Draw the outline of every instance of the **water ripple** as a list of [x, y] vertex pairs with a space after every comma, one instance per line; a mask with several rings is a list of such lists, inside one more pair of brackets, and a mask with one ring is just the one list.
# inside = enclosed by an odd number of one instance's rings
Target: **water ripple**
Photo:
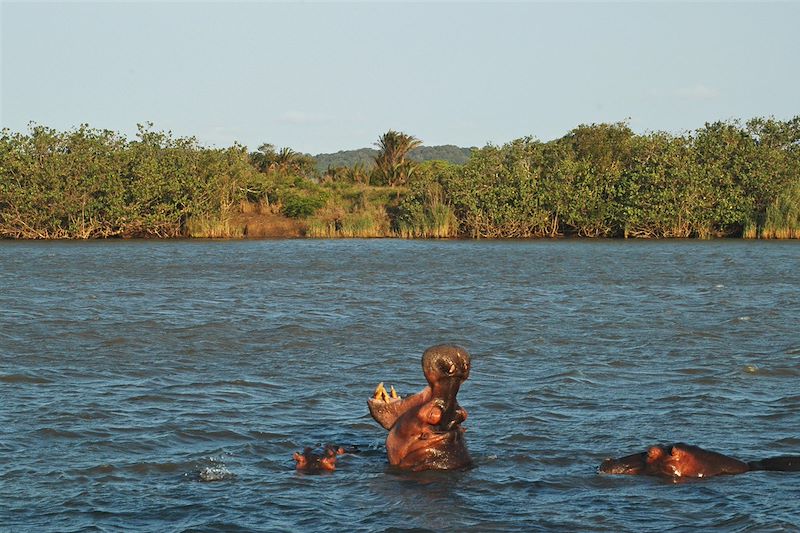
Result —
[[[0, 472], [0, 530], [117, 531], [342, 531], [680, 531], [697, 530], [756, 531], [797, 529], [797, 476], [766, 472], [676, 484], [657, 479], [596, 475], [603, 458], [637, 452], [656, 442], [686, 441], [749, 460], [800, 452], [800, 397], [797, 393], [800, 356], [798, 285], [798, 247], [792, 243], [736, 242], [479, 242], [309, 241], [0, 243], [0, 452], [7, 467]], [[463, 343], [473, 353], [473, 371], [458, 397], [469, 413], [466, 436], [476, 467], [461, 472], [410, 474], [387, 468], [383, 432], [367, 414], [366, 399], [380, 380], [408, 395], [423, 386], [419, 355], [426, 346], [441, 342]], [[333, 474], [309, 476], [295, 473], [292, 452], [331, 443], [347, 447]]]

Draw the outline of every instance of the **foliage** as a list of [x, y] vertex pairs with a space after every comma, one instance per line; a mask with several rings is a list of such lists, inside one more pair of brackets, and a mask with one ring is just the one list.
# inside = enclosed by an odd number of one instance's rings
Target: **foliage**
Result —
[[444, 182], [446, 194], [451, 200], [463, 233], [474, 238], [520, 238], [541, 236], [547, 233], [550, 226], [548, 210], [543, 207], [542, 202], [545, 198], [537, 193], [541, 184], [541, 168], [537, 163], [541, 156], [541, 145], [531, 138], [523, 138], [499, 147], [490, 145], [474, 153], [469, 162], [460, 170], [450, 175]]
[[328, 167], [322, 176], [323, 181], [331, 182], [335, 181], [349, 183], [356, 183], [369, 185], [371, 173], [364, 164], [359, 162], [350, 167], [346, 166], [340, 167]]
[[316, 170], [316, 161], [312, 156], [299, 153], [288, 147], [284, 147], [277, 151], [272, 144], [265, 143], [260, 146], [257, 151], [250, 154], [250, 160], [253, 165], [258, 171], [263, 173], [272, 172], [278, 172], [306, 177], [310, 178], [314, 177]]
[[783, 191], [778, 196], [766, 209], [765, 220], [760, 236], [764, 238], [800, 238], [800, 178], [797, 178]]
[[292, 218], [307, 218], [313, 214], [325, 204], [325, 199], [324, 195], [303, 194], [293, 192], [288, 194], [284, 197], [283, 204], [281, 211], [285, 216]]
[[418, 172], [410, 184], [408, 189], [397, 209], [395, 215], [395, 225], [397, 233], [403, 238], [442, 238], [457, 237], [459, 233], [459, 224], [449, 197], [445, 196], [446, 184], [452, 179], [457, 167], [444, 161], [432, 161], [421, 164]]
[[[544, 144], [530, 138], [518, 139], [500, 147], [489, 145], [474, 152], [466, 165], [425, 177], [427, 185], [411, 185], [409, 195], [401, 205], [399, 223], [423, 228], [427, 212], [443, 204], [455, 210], [460, 235], [476, 238], [509, 238], [572, 235], [588, 237], [698, 237], [746, 235], [791, 236], [795, 222], [793, 216], [798, 200], [793, 191], [800, 176], [800, 118], [784, 122], [773, 119], [756, 119], [742, 126], [737, 122], [710, 123], [692, 135], [680, 136], [658, 133], [637, 136], [624, 123], [581, 125], [561, 138]], [[434, 184], [438, 187], [436, 195], [423, 192]]]
[[221, 149], [201, 147], [194, 138], [178, 138], [143, 124], [132, 141], [114, 132], [83, 126], [64, 132], [33, 124], [25, 134], [3, 130], [0, 136], [0, 238], [174, 237], [179, 236], [234, 237], [249, 234], [241, 224], [256, 217], [291, 216], [293, 226], [308, 228], [308, 235], [329, 237], [516, 238], [565, 236], [658, 238], [732, 236], [771, 238], [800, 238], [800, 116], [785, 122], [772, 118], [710, 123], [694, 132], [678, 136], [660, 132], [637, 135], [624, 123], [581, 125], [559, 139], [544, 143], [529, 137], [473, 150], [464, 165], [439, 160], [413, 162], [410, 157], [418, 139], [392, 130], [381, 136], [373, 169], [364, 164], [330, 167], [318, 179], [312, 158], [287, 148], [279, 150], [266, 144], [250, 154], [242, 145]]
[[207, 149], [199, 147], [193, 138], [174, 138], [168, 133], [151, 131], [149, 126], [140, 126], [136, 140], [129, 141], [112, 132], [91, 129], [85, 125], [71, 131], [60, 132], [41, 126], [32, 126], [29, 135], [13, 134], [5, 129], [0, 139], [0, 236], [20, 238], [90, 238], [120, 236], [174, 237], [184, 234], [187, 221], [192, 217], [223, 218], [244, 198], [247, 187], [256, 174], [243, 148], [236, 146], [225, 149]]
[[381, 136], [376, 144], [380, 150], [375, 159], [375, 168], [373, 172], [373, 183], [392, 186], [405, 184], [413, 173], [415, 166], [411, 161], [406, 158], [411, 149], [420, 146], [422, 141], [410, 135], [390, 130]]

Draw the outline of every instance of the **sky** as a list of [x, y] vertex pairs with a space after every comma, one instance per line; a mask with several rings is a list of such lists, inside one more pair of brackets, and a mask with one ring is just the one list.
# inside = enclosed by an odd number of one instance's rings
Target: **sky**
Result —
[[800, 2], [766, 3], [626, 2], [554, 3], [442, 2], [438, 3], [164, 2], [1, 2], [0, 7], [2, 62], [0, 85], [0, 126], [24, 133], [31, 122], [63, 130], [85, 124], [134, 136], [141, 122], [180, 136], [194, 136], [205, 146], [227, 147], [237, 142], [254, 150], [264, 142], [312, 154], [371, 146], [386, 130], [393, 129], [417, 136], [425, 145], [454, 144], [465, 147], [504, 143], [527, 135], [545, 141], [563, 136], [579, 124], [626, 121], [636, 132], [663, 131], [682, 133], [715, 121], [770, 116], [785, 120], [800, 114]]

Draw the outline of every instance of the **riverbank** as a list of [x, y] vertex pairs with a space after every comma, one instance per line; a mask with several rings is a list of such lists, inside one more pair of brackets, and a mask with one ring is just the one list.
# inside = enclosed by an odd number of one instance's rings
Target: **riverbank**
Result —
[[[389, 239], [434, 240], [438, 239], [455, 240], [475, 240], [480, 238], [466, 236], [452, 235], [418, 237], [411, 235], [405, 235], [393, 230], [386, 224], [375, 225], [367, 218], [362, 218], [363, 223], [353, 222], [343, 224], [339, 222], [303, 221], [276, 214], [256, 213], [238, 213], [225, 220], [203, 220], [195, 221], [187, 227], [185, 234], [171, 236], [166, 239], [210, 239], [231, 240], [264, 239]], [[675, 237], [622, 236], [602, 237], [584, 237], [573, 233], [521, 238], [508, 238], [500, 240], [556, 240], [560, 239], [579, 240], [656, 240], [671, 239], [694, 240], [729, 239], [754, 240], [800, 240], [800, 230], [789, 229], [782, 231], [771, 231], [765, 230], [759, 233], [752, 230], [745, 234], [737, 236], [725, 235], [714, 235]], [[88, 240], [84, 238], [2, 237], [0, 240]], [[116, 235], [108, 237], [97, 237], [93, 239], [107, 240], [139, 238], [148, 239], [165, 239], [160, 236], [146, 236]]]
[[[47, 239], [144, 238], [299, 238], [365, 238], [372, 237], [508, 239], [575, 237], [653, 239], [734, 237], [800, 239], [800, 116], [788, 121], [756, 118], [746, 123], [718, 122], [681, 136], [660, 132], [639, 135], [623, 123], [580, 125], [560, 139], [546, 142], [525, 138], [473, 150], [466, 164], [437, 161], [414, 162], [396, 154], [389, 161], [386, 148], [373, 167], [331, 168], [320, 175], [306, 155], [265, 145], [255, 153], [237, 145], [225, 149], [201, 147], [194, 138], [178, 138], [142, 126], [135, 140], [84, 126], [66, 133], [35, 125], [27, 135], [4, 130], [0, 139], [0, 238]], [[390, 131], [393, 136], [416, 143], [416, 138]]]

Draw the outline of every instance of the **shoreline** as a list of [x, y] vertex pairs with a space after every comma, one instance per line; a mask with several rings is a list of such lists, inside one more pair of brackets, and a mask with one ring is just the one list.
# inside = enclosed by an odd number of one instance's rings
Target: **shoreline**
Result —
[[563, 241], [590, 242], [609, 241], [642, 242], [696, 241], [701, 242], [736, 241], [791, 242], [800, 242], [800, 237], [754, 237], [732, 236], [697, 237], [589, 237], [573, 235], [546, 236], [538, 237], [492, 238], [476, 238], [467, 236], [459, 237], [405, 237], [397, 235], [377, 236], [334, 236], [280, 235], [269, 234], [256, 236], [220, 236], [216, 237], [200, 236], [178, 236], [172, 237], [140, 236], [126, 237], [120, 236], [89, 238], [22, 238], [0, 237], [0, 242], [84, 242], [169, 241], [256, 241], [266, 240], [287, 241], [299, 240], [322, 241], [369, 240], [476, 242], [550, 241], [554, 242]]

